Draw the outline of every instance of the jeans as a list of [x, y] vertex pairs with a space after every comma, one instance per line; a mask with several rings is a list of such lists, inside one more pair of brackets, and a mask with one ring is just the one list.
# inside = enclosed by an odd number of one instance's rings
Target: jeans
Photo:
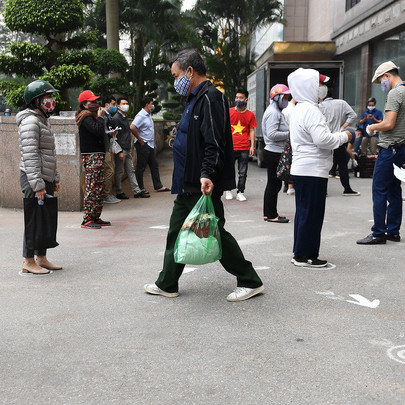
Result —
[[[170, 219], [170, 223], [168, 232], [164, 257], [163, 269], [160, 273], [156, 283], [158, 287], [167, 292], [178, 292], [178, 281], [186, 265], [174, 262], [174, 248], [177, 237], [184, 221], [202, 194], [182, 194], [177, 196]], [[222, 248], [222, 257], [220, 261], [225, 270], [236, 277], [238, 287], [259, 288], [263, 283], [254, 269], [251, 262], [246, 260], [237, 242], [231, 234], [224, 229], [225, 220], [224, 215], [224, 210], [221, 198], [222, 193], [214, 193], [212, 195], [212, 200], [216, 216], [219, 218], [218, 226], [220, 233]]]
[[142, 192], [137, 182], [131, 152], [128, 150], [123, 150], [122, 152], [124, 155], [124, 160], [121, 160], [118, 155], [115, 155], [115, 179], [116, 193], [121, 195], [122, 191], [122, 175], [125, 170], [129, 180], [133, 193], [138, 194]]
[[318, 258], [321, 239], [321, 233], [325, 211], [326, 196], [328, 179], [319, 177], [299, 176], [292, 176], [294, 184], [295, 192], [296, 211], [294, 223], [294, 244], [293, 249], [294, 255], [313, 259]]
[[267, 185], [265, 190], [264, 197], [263, 213], [265, 218], [273, 219], [278, 217], [277, 206], [278, 194], [282, 186], [282, 182], [277, 176], [277, 168], [281, 155], [281, 153], [272, 152], [265, 149], [263, 154], [264, 160], [266, 164], [267, 170]]
[[238, 178], [237, 191], [243, 193], [245, 189], [248, 168], [249, 156], [249, 150], [234, 150], [234, 161], [238, 161]]
[[136, 176], [138, 184], [140, 189], [144, 190], [144, 184], [143, 177], [145, 169], [149, 165], [150, 170], [154, 189], [157, 190], [163, 187], [160, 178], [158, 163], [154, 151], [155, 150], [145, 143], [142, 148], [138, 141], [137, 143], [136, 141], [135, 146], [137, 153], [137, 157]]
[[[20, 171], [20, 186], [25, 198], [34, 198], [36, 193], [32, 189], [28, 181], [27, 176], [25, 172]], [[46, 256], [46, 249], [36, 250], [35, 251], [27, 248], [25, 240], [25, 235], [24, 233], [23, 244], [23, 257], [28, 258], [33, 258], [34, 255], [41, 256]], [[54, 183], [45, 181], [45, 185], [46, 193], [50, 195], [54, 195]]]
[[374, 224], [372, 228], [373, 236], [380, 237], [386, 233], [392, 235], [399, 235], [399, 232], [402, 220], [402, 196], [401, 181], [394, 176], [393, 169], [393, 164], [402, 167], [405, 162], [405, 145], [397, 148], [380, 149], [374, 168], [372, 188]]

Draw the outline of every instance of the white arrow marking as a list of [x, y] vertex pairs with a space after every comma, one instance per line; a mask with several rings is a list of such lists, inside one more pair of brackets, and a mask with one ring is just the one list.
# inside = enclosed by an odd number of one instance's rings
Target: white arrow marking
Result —
[[357, 305], [364, 306], [370, 308], [376, 308], [379, 306], [380, 302], [380, 301], [376, 299], [372, 301], [371, 301], [360, 295], [356, 294], [350, 294], [348, 295], [357, 301], [350, 300], [346, 300], [346, 302], [352, 303]]

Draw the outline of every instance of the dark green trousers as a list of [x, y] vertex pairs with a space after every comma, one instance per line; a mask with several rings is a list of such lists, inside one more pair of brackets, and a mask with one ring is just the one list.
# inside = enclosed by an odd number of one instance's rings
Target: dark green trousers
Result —
[[[155, 284], [161, 289], [167, 292], [178, 292], [178, 281], [183, 271], [185, 265], [174, 262], [174, 249], [176, 240], [179, 232], [184, 221], [202, 194], [185, 194], [178, 195], [175, 201], [170, 221], [164, 258], [163, 268]], [[212, 193], [212, 200], [216, 215], [219, 219], [218, 225], [220, 233], [222, 246], [222, 257], [220, 262], [226, 271], [237, 277], [237, 287], [257, 288], [263, 284], [253, 267], [251, 262], [245, 260], [244, 256], [237, 242], [231, 234], [224, 229], [225, 220], [224, 215], [224, 208], [221, 199], [222, 193]]]

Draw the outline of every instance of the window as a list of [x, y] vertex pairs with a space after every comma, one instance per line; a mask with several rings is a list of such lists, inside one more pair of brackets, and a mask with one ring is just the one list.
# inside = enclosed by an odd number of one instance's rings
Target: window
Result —
[[346, 11], [347, 11], [353, 7], [357, 4], [360, 3], [361, 0], [346, 0]]

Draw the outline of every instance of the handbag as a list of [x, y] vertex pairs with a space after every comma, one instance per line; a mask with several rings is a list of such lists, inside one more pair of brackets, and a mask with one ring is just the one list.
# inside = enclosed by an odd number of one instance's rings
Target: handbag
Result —
[[25, 242], [28, 249], [33, 250], [38, 250], [52, 248], [59, 245], [56, 239], [58, 215], [58, 198], [52, 196], [43, 199], [44, 204], [39, 206], [37, 198], [24, 198], [24, 212], [25, 234]]
[[280, 180], [285, 181], [289, 181], [290, 177], [290, 171], [292, 160], [292, 150], [291, 145], [289, 140], [285, 142], [285, 144], [284, 149], [282, 153], [276, 170], [277, 176]]
[[202, 195], [187, 217], [182, 226], [175, 244], [174, 259], [176, 263], [191, 264], [197, 265], [211, 263], [221, 259], [222, 255], [221, 241], [218, 226], [218, 219], [215, 214], [211, 197], [208, 193], [207, 195]]

